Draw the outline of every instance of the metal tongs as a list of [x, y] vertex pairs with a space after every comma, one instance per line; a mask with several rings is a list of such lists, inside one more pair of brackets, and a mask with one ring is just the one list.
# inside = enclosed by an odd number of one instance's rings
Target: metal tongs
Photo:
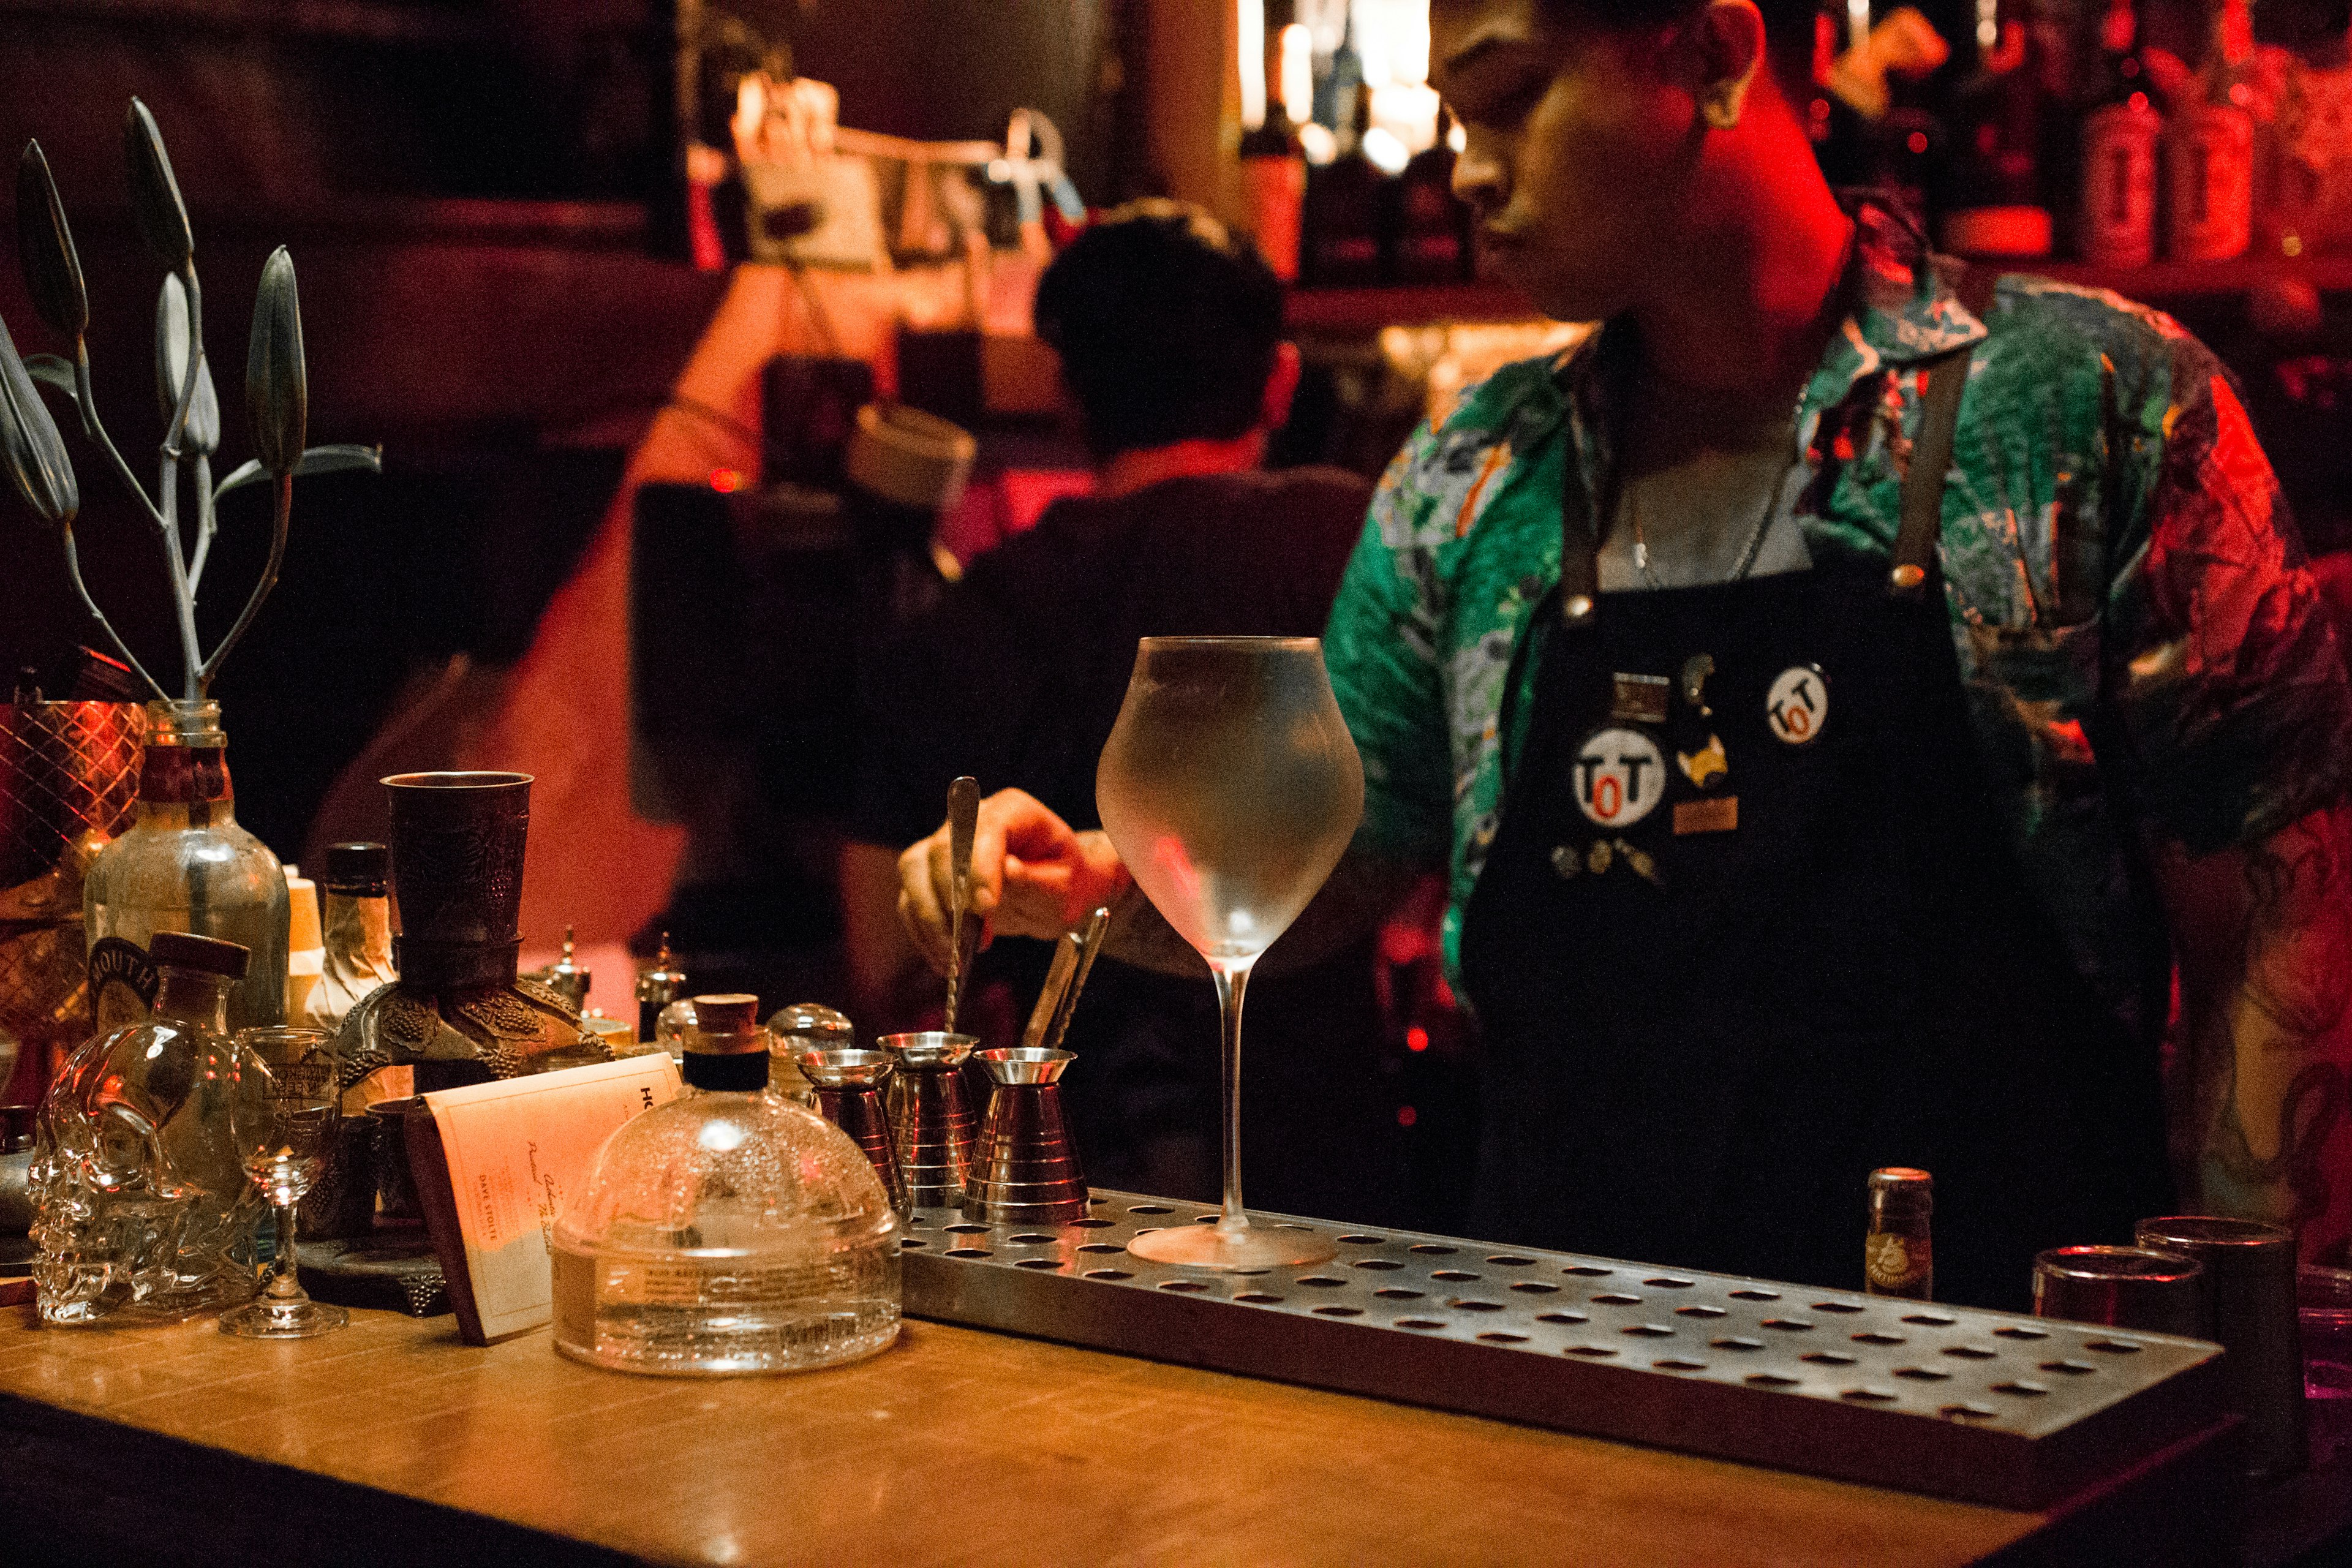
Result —
[[1097, 908], [1080, 932], [1066, 932], [1059, 940], [1046, 978], [1022, 1039], [1024, 1049], [1057, 1050], [1092, 965], [1103, 944], [1110, 917], [1108, 908]]
[[950, 854], [950, 946], [943, 1026], [946, 1033], [955, 1033], [964, 975], [971, 962], [979, 930], [978, 922], [969, 921], [971, 899], [971, 867], [979, 798], [978, 780], [968, 775], [956, 778], [949, 787], [948, 814]]

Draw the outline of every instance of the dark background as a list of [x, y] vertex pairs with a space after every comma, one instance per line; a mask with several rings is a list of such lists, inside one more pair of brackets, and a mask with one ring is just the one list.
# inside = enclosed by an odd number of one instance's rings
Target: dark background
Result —
[[[516, 658], [611, 500], [629, 447], [662, 402], [724, 285], [679, 263], [674, 172], [680, 133], [677, 35], [698, 25], [714, 77], [730, 61], [793, 67], [840, 86], [845, 123], [924, 138], [999, 136], [1013, 106], [1042, 108], [1072, 141], [1072, 169], [1090, 200], [1106, 195], [1115, 69], [1101, 71], [1120, 0], [836, 0], [677, 9], [646, 0], [0, 0], [0, 153], [38, 137], [62, 189], [94, 300], [91, 349], [101, 412], [117, 444], [152, 489], [163, 419], [152, 387], [152, 325], [161, 271], [141, 253], [128, 223], [121, 127], [133, 93], [155, 112], [195, 222], [208, 349], [225, 414], [221, 474], [247, 457], [241, 382], [253, 285], [271, 246], [291, 247], [300, 284], [311, 378], [310, 440], [382, 442], [385, 473], [302, 480], [281, 583], [215, 686], [243, 778], [240, 819], [288, 857], [333, 774], [367, 741], [399, 689], [459, 654], [492, 666]], [[68, 433], [86, 507], [76, 534], [91, 589], [150, 668], [171, 687], [178, 663], [158, 542], [54, 403]], [[76, 641], [95, 639], [68, 588], [56, 544], [11, 502], [0, 507], [0, 679], [27, 665], [49, 673]], [[227, 500], [199, 609], [206, 647], [235, 617], [268, 548], [267, 492], [257, 487]], [[33, 315], [13, 261], [12, 234], [0, 310], [22, 352], [68, 352]], [[701, 132], [723, 143], [727, 100], [713, 88]]]

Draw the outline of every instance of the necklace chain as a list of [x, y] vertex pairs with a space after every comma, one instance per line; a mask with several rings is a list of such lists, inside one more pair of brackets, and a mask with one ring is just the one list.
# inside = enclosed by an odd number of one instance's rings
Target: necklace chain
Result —
[[[1778, 469], [1766, 493], [1762, 507], [1726, 581], [1743, 581], [1751, 572], [1760, 553], [1790, 477], [1801, 454], [1794, 449]], [[1633, 533], [1633, 554], [1635, 569], [1653, 589], [1665, 586], [1652, 570], [1636, 483], [1623, 487]]]

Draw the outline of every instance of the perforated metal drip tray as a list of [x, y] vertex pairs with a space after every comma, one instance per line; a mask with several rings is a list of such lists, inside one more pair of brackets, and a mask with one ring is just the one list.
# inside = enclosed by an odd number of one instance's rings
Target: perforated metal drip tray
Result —
[[1097, 1190], [1087, 1219], [1061, 1226], [971, 1225], [951, 1208], [917, 1210], [904, 1252], [905, 1309], [913, 1314], [1147, 1357], [2009, 1508], [2040, 1509], [2121, 1471], [2221, 1420], [2219, 1346], [2202, 1342], [1394, 1231], [1345, 1230], [1328, 1223], [1253, 1212], [1254, 1225], [1303, 1226], [1335, 1237], [1334, 1261], [1251, 1275], [1215, 1275], [1144, 1261], [1124, 1248], [1139, 1229], [1214, 1221], [1203, 1205]]

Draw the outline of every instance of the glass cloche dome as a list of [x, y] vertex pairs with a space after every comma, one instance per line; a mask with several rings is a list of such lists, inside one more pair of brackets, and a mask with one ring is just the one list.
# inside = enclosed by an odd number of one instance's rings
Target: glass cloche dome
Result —
[[602, 1366], [646, 1373], [700, 1374], [777, 1372], [828, 1366], [880, 1351], [898, 1336], [900, 1316], [899, 1222], [865, 1152], [822, 1117], [768, 1091], [769, 1044], [751, 995], [706, 995], [694, 998], [696, 1026], [686, 1040], [684, 1095], [624, 1123], [600, 1150], [588, 1180], [560, 1217], [552, 1252], [555, 1342], [561, 1353]]

